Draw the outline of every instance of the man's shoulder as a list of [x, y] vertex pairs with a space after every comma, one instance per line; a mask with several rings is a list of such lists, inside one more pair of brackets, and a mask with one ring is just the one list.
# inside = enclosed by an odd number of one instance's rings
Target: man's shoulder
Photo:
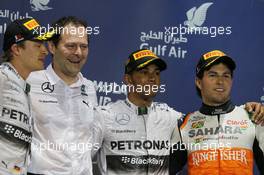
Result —
[[98, 106], [97, 109], [99, 111], [105, 114], [106, 115], [112, 115], [118, 112], [118, 111], [122, 111], [124, 108], [123, 109], [124, 101], [125, 100], [118, 100], [115, 102], [111, 102], [106, 105], [102, 106]]
[[86, 85], [91, 86], [95, 86], [92, 80], [86, 79], [88, 78], [83, 77], [83, 83]]
[[96, 88], [95, 90], [95, 83], [94, 85], [93, 81], [90, 80], [84, 77], [83, 76], [82, 83], [87, 87], [89, 88], [87, 89], [94, 90], [95, 92]]
[[45, 74], [46, 70], [41, 70], [37, 71], [31, 72], [26, 81], [30, 84], [40, 82], [45, 81], [47, 80], [47, 76], [45, 76], [46, 72]]
[[168, 103], [158, 102], [153, 102], [153, 107], [154, 105], [155, 109], [167, 111], [173, 111], [174, 109], [167, 104]]
[[183, 114], [182, 113], [177, 111], [172, 107], [170, 107], [167, 103], [159, 102], [153, 102], [155, 109], [161, 111], [173, 113], [173, 115], [177, 115], [175, 116], [181, 117]]
[[182, 129], [183, 128], [191, 121], [197, 121], [205, 119], [205, 116], [204, 115], [200, 115], [202, 114], [198, 111], [193, 111], [195, 112], [190, 112], [185, 115], [182, 116], [178, 121], [178, 127]]
[[0, 68], [0, 80], [7, 80], [8, 79], [8, 75]]

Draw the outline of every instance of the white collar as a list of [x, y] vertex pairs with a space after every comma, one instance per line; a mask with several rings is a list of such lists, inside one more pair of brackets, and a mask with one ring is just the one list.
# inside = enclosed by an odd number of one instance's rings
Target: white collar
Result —
[[[140, 115], [140, 107], [137, 106], [133, 103], [132, 103], [127, 97], [125, 101], [124, 99], [124, 102], [129, 108], [131, 110], [137, 114], [138, 115]], [[145, 114], [149, 114], [150, 111], [154, 109], [154, 106], [155, 108], [153, 101], [150, 106], [145, 108], [147, 108], [147, 113]]]
[[[46, 73], [48, 80], [51, 84], [51, 85], [55, 85], [56, 84], [60, 81], [64, 83], [65, 85], [65, 83], [55, 72], [52, 66], [52, 64], [50, 64], [46, 69]], [[83, 85], [84, 83], [84, 78], [83, 76], [79, 71], [78, 76], [78, 81], [70, 85], [70, 87], [79, 87]]]

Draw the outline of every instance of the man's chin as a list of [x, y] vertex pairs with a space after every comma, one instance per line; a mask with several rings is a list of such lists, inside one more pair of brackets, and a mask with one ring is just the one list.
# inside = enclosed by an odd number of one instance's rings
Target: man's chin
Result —
[[144, 96], [148, 98], [152, 98], [156, 97], [157, 93], [151, 92], [153, 93], [144, 93]]
[[221, 105], [225, 103], [230, 99], [228, 98], [222, 98], [220, 99], [216, 99], [215, 102], [216, 104]]

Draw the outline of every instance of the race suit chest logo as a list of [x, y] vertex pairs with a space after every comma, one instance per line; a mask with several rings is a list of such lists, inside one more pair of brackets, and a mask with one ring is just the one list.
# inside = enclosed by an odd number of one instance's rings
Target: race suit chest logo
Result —
[[122, 113], [121, 114], [117, 114], [115, 120], [119, 125], [127, 125], [128, 124], [130, 120], [130, 116], [128, 114]]
[[208, 127], [196, 129], [191, 129], [188, 133], [188, 134], [190, 138], [195, 137], [209, 135], [227, 134], [242, 134], [241, 128], [238, 126], [223, 126], [221, 125], [217, 127]]
[[[25, 144], [31, 143], [31, 141], [32, 137], [31, 132], [29, 132], [25, 130], [14, 125], [3, 122], [0, 122], [1, 129], [1, 136], [7, 138], [11, 141], [16, 142], [14, 143], [19, 143], [24, 145]], [[6, 134], [3, 134], [4, 133]]]
[[118, 141], [112, 141], [110, 142], [111, 148], [111, 150], [116, 150], [114, 149], [121, 150], [139, 150], [143, 149], [148, 150], [160, 150], [164, 149], [168, 150], [169, 148], [169, 141], [167, 140], [132, 140], [122, 140]]
[[202, 128], [204, 126], [204, 122], [206, 121], [196, 121], [198, 122], [193, 122], [191, 125], [191, 126], [193, 129]]
[[249, 121], [247, 120], [227, 120], [226, 123], [227, 125], [232, 126], [237, 126], [241, 128], [243, 130], [247, 129], [249, 126]]
[[20, 111], [14, 110], [15, 109], [11, 109], [4, 107], [3, 107], [1, 112], [1, 116], [3, 117], [7, 117], [13, 120], [15, 120], [23, 123], [29, 125], [29, 119], [28, 115]]
[[52, 93], [54, 90], [54, 85], [50, 85], [52, 84], [49, 82], [44, 82], [41, 86], [42, 91], [48, 93]]
[[221, 148], [223, 149], [213, 150], [206, 150], [194, 152], [190, 154], [191, 158], [191, 164], [195, 166], [199, 166], [203, 163], [207, 162], [211, 163], [214, 162], [218, 164], [218, 161], [238, 161], [246, 165], [250, 164], [249, 163], [248, 160], [250, 160], [251, 155], [246, 150], [242, 149], [225, 149]]
[[204, 116], [193, 116], [190, 120], [190, 122], [194, 122], [202, 120], [200, 121], [203, 121], [207, 118]]
[[164, 159], [159, 158], [155, 157], [143, 156], [136, 157], [132, 156], [122, 156], [121, 161], [126, 164], [131, 163], [129, 164], [136, 165], [161, 165], [159, 166], [163, 165]]

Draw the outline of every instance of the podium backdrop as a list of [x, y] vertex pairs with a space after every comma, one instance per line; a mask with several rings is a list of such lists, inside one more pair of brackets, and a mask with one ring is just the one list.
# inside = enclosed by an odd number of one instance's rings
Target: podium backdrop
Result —
[[[87, 21], [90, 27], [89, 31], [91, 35], [88, 61], [82, 71], [85, 77], [94, 81], [97, 88], [99, 104], [103, 105], [119, 98], [126, 98], [121, 88], [124, 71], [124, 63], [130, 52], [142, 48], [149, 48], [168, 63], [168, 69], [162, 73], [162, 83], [165, 87], [165, 91], [157, 96], [157, 101], [164, 101], [179, 111], [186, 113], [196, 110], [200, 105], [200, 100], [196, 94], [194, 81], [195, 77], [195, 66], [201, 54], [214, 49], [222, 50], [232, 57], [237, 62], [237, 68], [234, 75], [234, 85], [232, 94], [233, 100], [236, 104], [242, 104], [248, 101], [258, 101], [264, 103], [264, 29], [264, 0], [224, 0], [220, 1], [194, 0], [133, 0], [129, 1], [121, 0], [38, 0], [0, 0], [0, 46], [2, 47], [3, 34], [9, 21], [23, 17], [35, 17], [46, 27], [60, 17], [71, 15], [77, 16]], [[48, 65], [51, 60], [49, 56], [46, 62]]]

